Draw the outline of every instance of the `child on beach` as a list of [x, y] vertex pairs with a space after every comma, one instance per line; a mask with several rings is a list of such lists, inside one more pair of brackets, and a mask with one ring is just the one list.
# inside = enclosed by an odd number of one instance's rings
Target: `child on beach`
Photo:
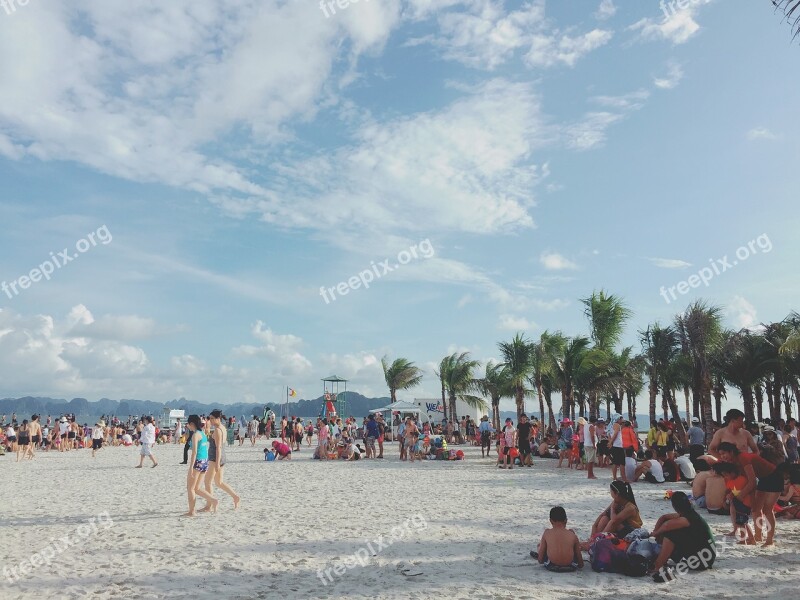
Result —
[[536, 552], [531, 552], [532, 556], [547, 569], [554, 572], [573, 572], [584, 565], [579, 540], [574, 531], [566, 528], [567, 524], [567, 516], [564, 508], [560, 506], [551, 508], [549, 518], [552, 527], [544, 532]]
[[[272, 447], [277, 456], [278, 460], [282, 460], [286, 459], [291, 460], [291, 455], [292, 451], [289, 445], [285, 443], [276, 440], [272, 442]], [[265, 452], [267, 451], [265, 448]]]
[[728, 491], [727, 499], [730, 503], [730, 513], [734, 523], [734, 535], [740, 544], [755, 545], [754, 532], [749, 525], [750, 516], [752, 511], [752, 499], [750, 495], [746, 496], [741, 495], [740, 491], [747, 485], [747, 479], [745, 475], [739, 472], [735, 465], [727, 463], [718, 463], [715, 467], [715, 471], [723, 476]]

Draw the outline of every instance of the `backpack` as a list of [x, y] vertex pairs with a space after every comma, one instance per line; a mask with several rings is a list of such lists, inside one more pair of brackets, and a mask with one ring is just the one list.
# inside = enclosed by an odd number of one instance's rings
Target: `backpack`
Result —
[[614, 537], [599, 538], [592, 545], [589, 552], [591, 568], [596, 572], [623, 573], [627, 570], [628, 566], [627, 556], [625, 547], [619, 540]]

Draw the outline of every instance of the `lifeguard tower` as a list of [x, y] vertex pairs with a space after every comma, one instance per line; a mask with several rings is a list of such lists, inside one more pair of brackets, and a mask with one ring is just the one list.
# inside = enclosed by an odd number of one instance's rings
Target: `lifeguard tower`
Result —
[[[334, 416], [342, 417], [346, 412], [346, 406], [347, 380], [341, 378], [336, 375], [332, 375], [323, 379], [323, 391], [324, 401], [321, 413], [321, 418], [330, 418]], [[340, 384], [344, 384], [344, 390], [340, 392]]]

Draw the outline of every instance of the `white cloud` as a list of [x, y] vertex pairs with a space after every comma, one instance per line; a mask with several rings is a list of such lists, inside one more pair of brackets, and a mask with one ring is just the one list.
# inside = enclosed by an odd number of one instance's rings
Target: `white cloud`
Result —
[[543, 35], [533, 35], [531, 48], [525, 57], [526, 64], [537, 67], [550, 67], [560, 64], [572, 67], [585, 55], [609, 42], [613, 36], [612, 32], [604, 30], [596, 29], [587, 33], [573, 37], [567, 34]]
[[457, 304], [457, 308], [461, 309], [462, 308], [468, 304], [472, 302], [473, 299], [471, 294], [465, 294], [458, 300]]
[[545, 252], [541, 254], [540, 259], [541, 264], [548, 270], [557, 270], [576, 269], [578, 268], [576, 264], [558, 253], [552, 252]]
[[537, 0], [524, 4], [522, 9], [506, 12], [502, 0], [473, 0], [460, 4], [458, 11], [446, 11], [438, 16], [439, 34], [410, 40], [407, 45], [431, 44], [441, 49], [444, 59], [457, 61], [473, 68], [492, 70], [508, 61], [518, 49], [528, 48], [524, 61], [531, 67], [551, 67], [559, 65], [573, 66], [579, 59], [593, 50], [607, 43], [612, 37], [612, 32], [596, 29], [583, 34], [573, 35], [553, 27], [545, 16], [545, 1]]
[[210, 0], [176, 0], [169, 2], [110, 3], [100, 0], [86, 0], [68, 5], [37, 3], [0, 22], [0, 153], [15, 159], [27, 155], [43, 160], [70, 160], [111, 175], [141, 182], [159, 182], [204, 193], [220, 192], [270, 196], [248, 173], [224, 158], [208, 156], [208, 143], [236, 133], [258, 147], [286, 137], [283, 128], [290, 118], [309, 118], [332, 93], [324, 88], [345, 45], [355, 60], [360, 54], [381, 47], [399, 19], [399, 1], [368, 2], [337, 19], [309, 18], [309, 5], [272, 0], [256, 3], [246, 0], [232, 0], [224, 5]]
[[441, 231], [464, 231], [484, 234], [531, 227], [534, 223], [527, 209], [533, 205], [531, 190], [542, 177], [541, 169], [532, 162], [532, 152], [547, 141], [538, 96], [531, 84], [492, 79], [443, 109], [378, 124], [365, 124], [354, 133], [356, 144], [281, 167], [282, 177], [288, 181], [284, 189], [276, 190], [272, 200], [246, 200], [235, 202], [237, 214], [252, 212], [268, 223], [328, 231], [332, 228], [344, 228], [360, 232], [391, 230], [400, 232], [437, 229]]
[[756, 328], [760, 325], [755, 307], [743, 297], [736, 295], [726, 308], [726, 314], [730, 317], [737, 328], [745, 328], [752, 329]]
[[747, 132], [747, 139], [752, 141], [761, 139], [770, 140], [774, 140], [779, 139], [779, 135], [774, 133], [768, 129], [763, 127], [756, 127]]
[[233, 349], [234, 356], [253, 357], [265, 357], [275, 362], [279, 369], [280, 374], [286, 376], [296, 376], [303, 375], [309, 372], [311, 368], [311, 362], [298, 351], [303, 344], [302, 338], [289, 334], [276, 334], [261, 321], [257, 321], [251, 331], [253, 336], [263, 344], [259, 346], [243, 345]]
[[661, 268], [672, 269], [681, 269], [686, 268], [691, 266], [691, 263], [681, 260], [677, 259], [657, 258], [648, 258], [653, 264]]
[[83, 304], [73, 308], [67, 320], [72, 320], [76, 323], [69, 331], [67, 335], [75, 337], [81, 337], [97, 339], [120, 340], [127, 340], [146, 339], [157, 335], [181, 330], [183, 328], [159, 328], [154, 319], [142, 317], [135, 315], [104, 315], [98, 319], [94, 318], [89, 310]]
[[613, 96], [601, 95], [592, 97], [591, 100], [603, 106], [624, 110], [633, 110], [638, 109], [644, 106], [644, 101], [650, 97], [650, 92], [646, 90], [638, 90], [638, 91], [618, 96]]
[[502, 330], [521, 331], [536, 329], [536, 324], [523, 317], [508, 315], [501, 315], [499, 319], [498, 328]]
[[607, 112], [590, 112], [578, 123], [565, 127], [563, 133], [567, 147], [573, 149], [580, 151], [590, 150], [603, 145], [606, 139], [606, 130], [613, 124], [623, 119], [623, 115]]
[[653, 80], [655, 86], [661, 89], [671, 89], [677, 86], [683, 77], [684, 73], [682, 67], [677, 63], [671, 61], [668, 65], [668, 74], [662, 78], [655, 77]]
[[700, 27], [695, 19], [700, 6], [709, 3], [713, 0], [692, 0], [686, 8], [673, 11], [668, 9], [662, 21], [651, 18], [644, 18], [628, 27], [629, 31], [639, 31], [638, 38], [644, 40], [667, 40], [675, 44], [682, 44], [686, 42], [698, 32]]
[[594, 14], [595, 18], [599, 20], [606, 20], [613, 16], [617, 13], [617, 8], [614, 4], [613, 0], [602, 0], [597, 10]]

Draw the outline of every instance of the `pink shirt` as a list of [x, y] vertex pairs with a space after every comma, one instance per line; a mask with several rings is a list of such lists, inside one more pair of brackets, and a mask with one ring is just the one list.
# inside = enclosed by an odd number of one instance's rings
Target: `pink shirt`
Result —
[[509, 447], [513, 446], [514, 436], [515, 430], [512, 425], [510, 428], [505, 428], [504, 430], [505, 446]]
[[290, 447], [287, 444], [279, 442], [274, 448], [275, 448], [276, 452], [282, 456], [287, 456], [291, 451]]
[[329, 436], [329, 429], [327, 425], [323, 425], [319, 430], [318, 436], [320, 441], [320, 442], [327, 441], [327, 440]]

